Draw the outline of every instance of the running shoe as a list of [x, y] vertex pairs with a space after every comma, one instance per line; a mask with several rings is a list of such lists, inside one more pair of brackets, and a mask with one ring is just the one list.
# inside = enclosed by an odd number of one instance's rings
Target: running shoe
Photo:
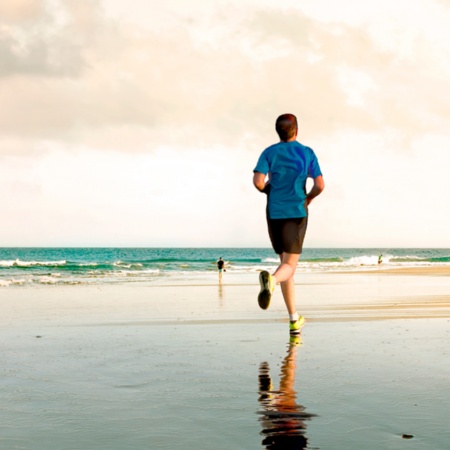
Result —
[[262, 271], [259, 276], [259, 280], [260, 282], [261, 288], [260, 292], [258, 296], [258, 303], [261, 308], [265, 310], [269, 307], [273, 291], [274, 291], [275, 285], [272, 275], [266, 271]]
[[306, 321], [303, 316], [299, 316], [299, 318], [294, 322], [290, 322], [289, 326], [289, 330], [291, 335], [296, 335], [300, 334], [302, 329], [306, 322]]
[[299, 346], [302, 345], [302, 338], [299, 334], [295, 335], [294, 334], [290, 336], [290, 345], [291, 347], [295, 346]]

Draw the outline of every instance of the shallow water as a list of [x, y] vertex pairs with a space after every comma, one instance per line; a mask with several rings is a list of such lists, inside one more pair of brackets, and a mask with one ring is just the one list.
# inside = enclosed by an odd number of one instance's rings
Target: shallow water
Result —
[[[404, 449], [446, 449], [449, 441], [448, 423], [450, 368], [448, 361], [449, 323], [447, 319], [416, 319], [378, 322], [308, 323], [300, 346], [292, 346], [281, 323], [259, 324], [231, 324], [227, 323], [155, 325], [149, 324], [60, 327], [56, 324], [40, 323], [31, 328], [10, 327], [2, 331], [0, 365], [0, 448], [39, 449], [251, 449], [265, 448], [271, 426], [277, 428], [284, 421], [291, 434], [297, 437], [297, 448], [322, 449]], [[261, 385], [263, 376], [271, 376], [271, 383]], [[402, 439], [403, 434], [414, 435], [411, 440]], [[271, 448], [290, 448], [276, 443]]]
[[[256, 274], [262, 270], [274, 270], [280, 261], [271, 248], [0, 248], [0, 288], [13, 288], [46, 285], [70, 286], [75, 285], [159, 284], [178, 282], [188, 282], [192, 279], [205, 280], [212, 274], [217, 275], [217, 259], [222, 255], [226, 263], [227, 273], [238, 274]], [[313, 273], [370, 270], [381, 268], [424, 267], [450, 267], [450, 249], [375, 249], [353, 248], [347, 249], [329, 248], [305, 248], [298, 264], [298, 273]], [[383, 254], [382, 265], [378, 266], [379, 254]]]

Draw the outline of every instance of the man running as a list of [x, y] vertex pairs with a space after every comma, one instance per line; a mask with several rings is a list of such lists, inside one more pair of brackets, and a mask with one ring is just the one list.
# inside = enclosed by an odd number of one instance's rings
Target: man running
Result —
[[[277, 118], [275, 127], [281, 142], [269, 147], [263, 151], [254, 170], [253, 183], [258, 190], [268, 194], [267, 213], [267, 220], [269, 235], [274, 250], [280, 257], [280, 264], [273, 275], [266, 271], [260, 273], [261, 290], [258, 296], [259, 306], [263, 309], [268, 309], [276, 284], [280, 283], [283, 296], [290, 317], [290, 333], [295, 335], [300, 333], [305, 321], [304, 317], [298, 315], [295, 302], [295, 292], [294, 275], [301, 252], [307, 227], [308, 213], [308, 204], [324, 190], [324, 183], [320, 167], [316, 155], [312, 149], [303, 145], [297, 141], [298, 127], [296, 116], [290, 114], [283, 114]], [[306, 189], [306, 178], [312, 178], [314, 183], [312, 188], [307, 194]]]

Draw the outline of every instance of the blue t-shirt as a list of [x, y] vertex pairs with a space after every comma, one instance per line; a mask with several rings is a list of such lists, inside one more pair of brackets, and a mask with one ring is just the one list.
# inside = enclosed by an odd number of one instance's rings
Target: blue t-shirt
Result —
[[259, 159], [254, 171], [264, 174], [269, 174], [270, 186], [270, 193], [268, 201], [269, 218], [274, 219], [299, 218], [308, 216], [304, 203], [306, 198], [306, 180], [308, 177], [315, 178], [322, 175], [317, 158], [313, 150], [296, 141], [290, 142], [281, 142], [273, 145], [264, 150]]

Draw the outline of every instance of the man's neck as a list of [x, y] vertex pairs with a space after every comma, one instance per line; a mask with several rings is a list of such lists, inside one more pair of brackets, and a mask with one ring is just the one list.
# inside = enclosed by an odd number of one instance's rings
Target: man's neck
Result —
[[295, 132], [295, 135], [291, 138], [287, 140], [280, 140], [280, 142], [292, 142], [296, 140], [298, 135], [298, 132]]

